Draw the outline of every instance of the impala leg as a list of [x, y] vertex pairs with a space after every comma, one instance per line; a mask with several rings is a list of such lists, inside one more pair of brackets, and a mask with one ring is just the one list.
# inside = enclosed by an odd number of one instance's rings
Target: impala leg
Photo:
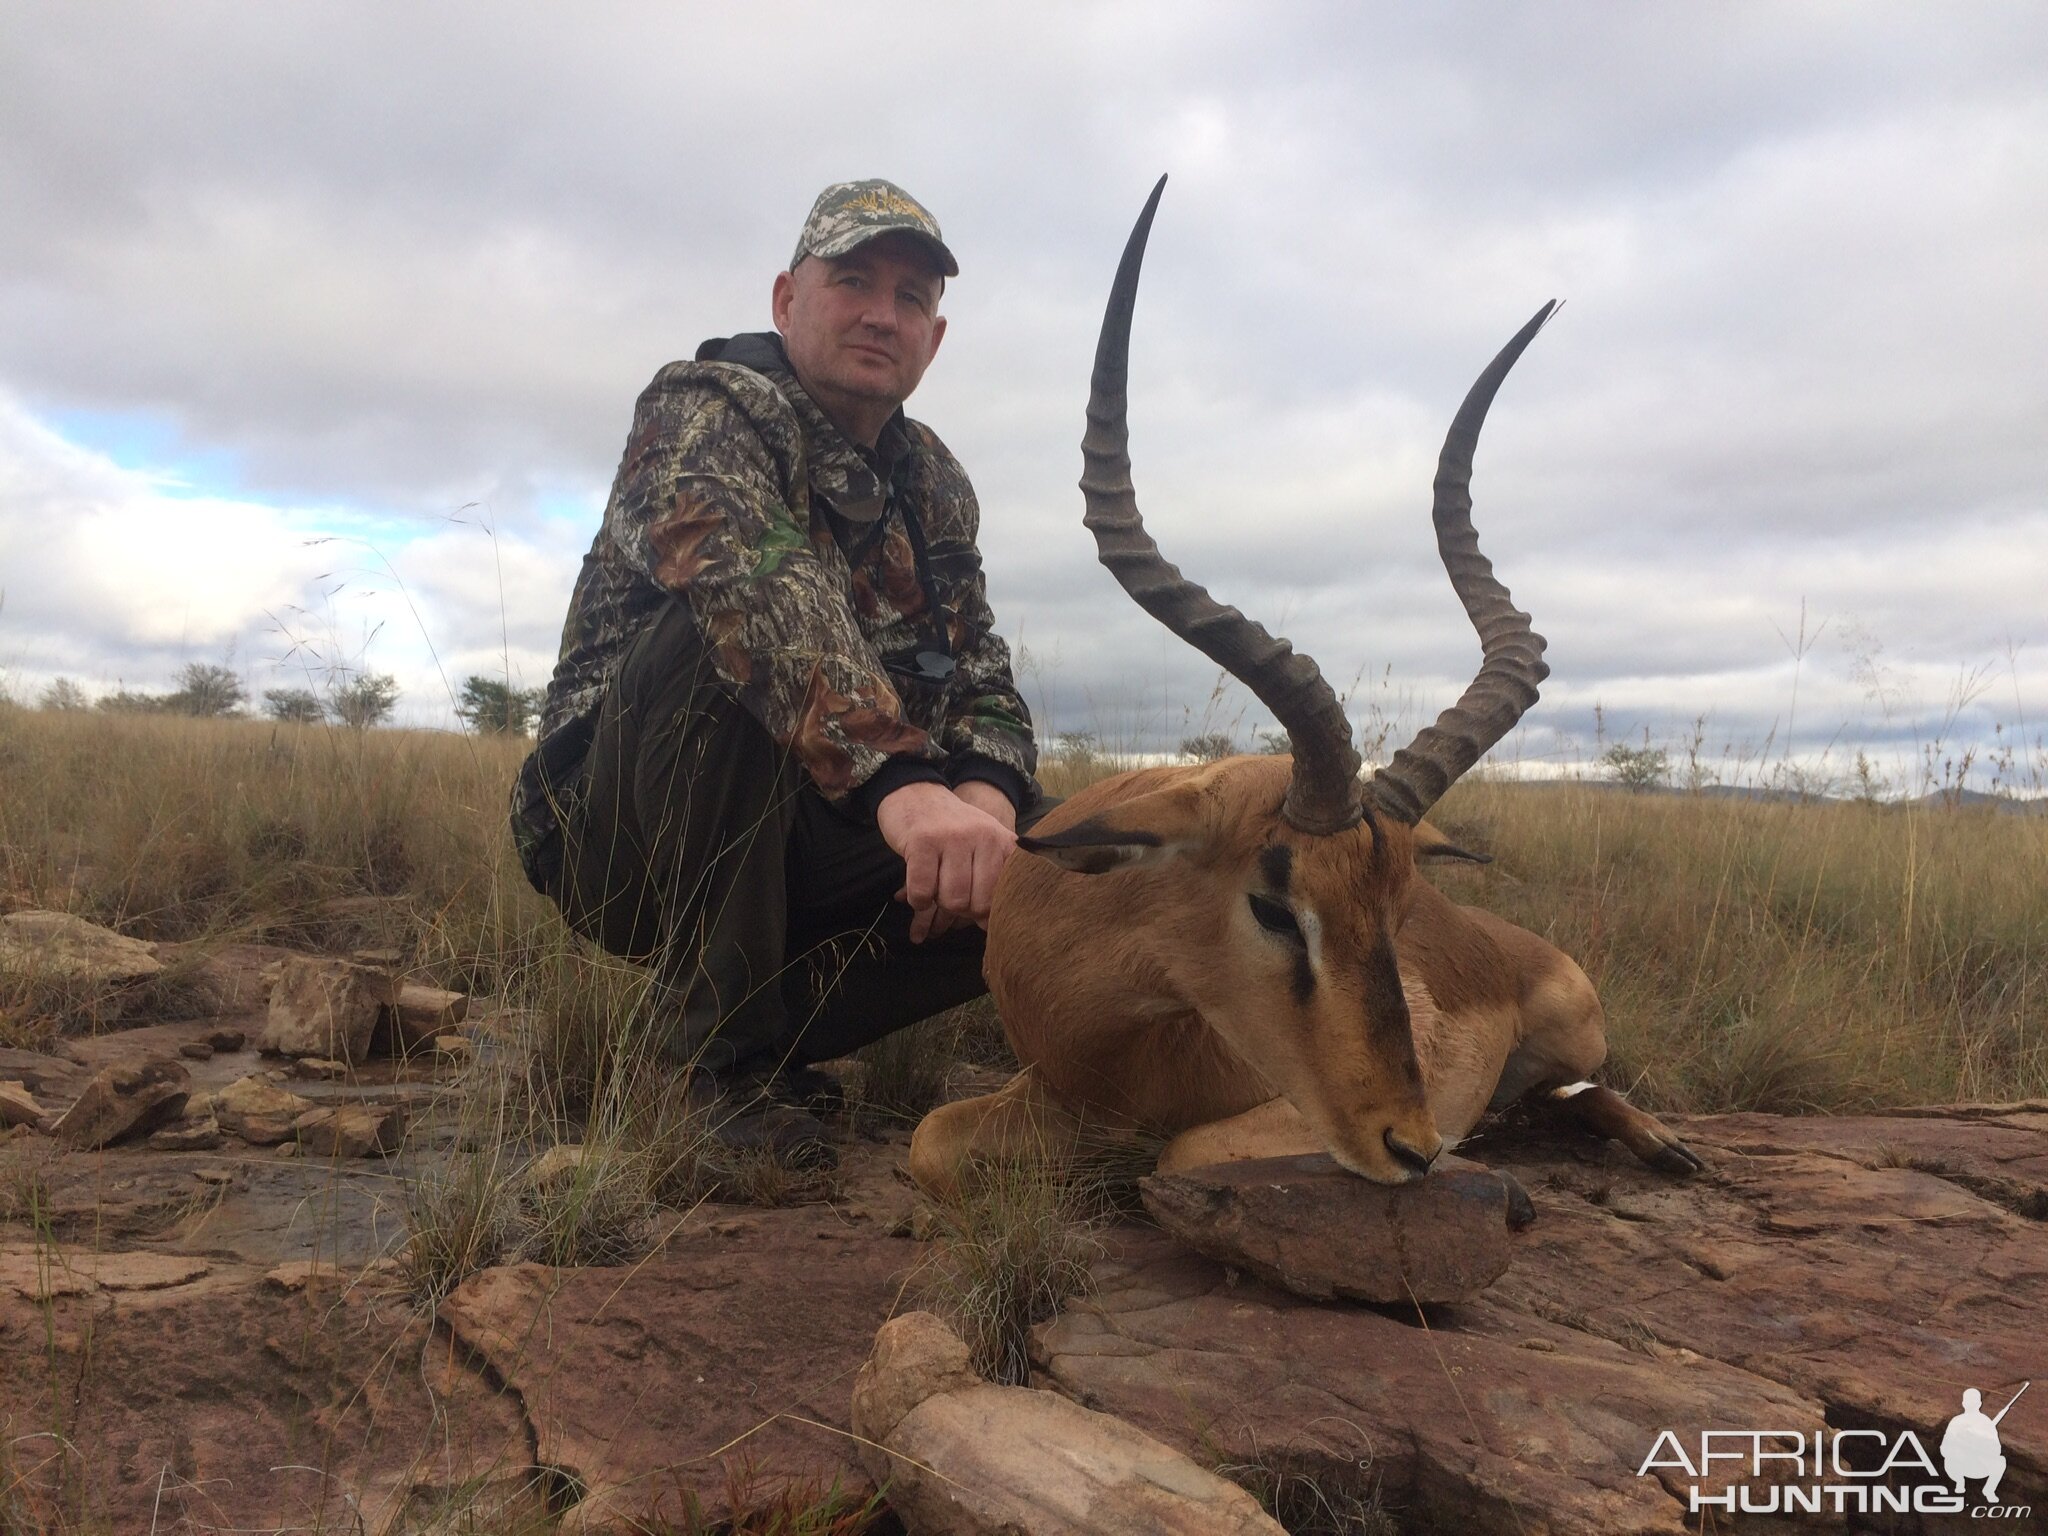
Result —
[[926, 1115], [914, 1131], [908, 1158], [909, 1172], [920, 1189], [936, 1200], [949, 1201], [958, 1195], [969, 1166], [976, 1161], [1014, 1162], [1066, 1155], [1081, 1134], [1082, 1122], [1044, 1088], [1033, 1072], [1027, 1067], [998, 1092], [944, 1105]]
[[1199, 1166], [1269, 1157], [1306, 1155], [1326, 1151], [1325, 1145], [1290, 1101], [1277, 1097], [1250, 1110], [1225, 1119], [1190, 1128], [1170, 1141], [1159, 1157], [1157, 1171], [1165, 1174]]
[[1548, 1090], [1544, 1100], [1583, 1129], [1621, 1142], [1643, 1162], [1660, 1173], [1683, 1178], [1704, 1169], [1702, 1159], [1650, 1114], [1631, 1105], [1615, 1091], [1587, 1080]]

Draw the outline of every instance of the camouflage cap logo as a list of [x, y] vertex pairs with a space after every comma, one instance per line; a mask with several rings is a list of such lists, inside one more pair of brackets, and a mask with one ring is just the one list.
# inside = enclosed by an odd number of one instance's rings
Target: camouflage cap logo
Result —
[[939, 225], [932, 215], [903, 189], [882, 178], [829, 185], [817, 198], [805, 223], [790, 265], [794, 266], [809, 254], [829, 258], [843, 256], [872, 238], [900, 231], [918, 238], [934, 254], [945, 277], [958, 276], [958, 264], [942, 238]]

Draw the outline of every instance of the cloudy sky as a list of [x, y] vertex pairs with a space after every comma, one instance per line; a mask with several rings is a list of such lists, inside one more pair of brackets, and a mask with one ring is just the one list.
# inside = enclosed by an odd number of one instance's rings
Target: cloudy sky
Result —
[[1553, 679], [1507, 753], [1534, 764], [1589, 760], [1597, 734], [1675, 745], [1702, 715], [1706, 757], [1849, 760], [1866, 743], [1893, 769], [1927, 747], [2037, 740], [2048, 710], [2048, 12], [2032, 4], [859, 5], [42, 5], [0, 2], [0, 682], [21, 698], [66, 675], [93, 691], [167, 686], [184, 663], [231, 661], [259, 692], [361, 667], [398, 676], [410, 724], [452, 724], [450, 688], [473, 671], [544, 683], [576, 564], [595, 527], [639, 388], [705, 336], [766, 327], [768, 290], [814, 192], [833, 179], [887, 174], [933, 207], [961, 261], [945, 348], [914, 404], [976, 477], [992, 598], [1046, 724], [1145, 745], [1265, 720], [1117, 592], [1080, 526], [1078, 437], [1095, 326], [1123, 235], [1155, 176], [1171, 172], [1136, 322], [1132, 415], [1136, 476], [1148, 520], [1172, 559], [1317, 657], [1369, 732], [1375, 709], [1407, 726], [1455, 696], [1478, 654], [1431, 548], [1427, 489], [1440, 436], [1472, 375], [1544, 299], [1569, 301], [1503, 390], [1482, 444], [1474, 490], [1485, 549], [1550, 641]]

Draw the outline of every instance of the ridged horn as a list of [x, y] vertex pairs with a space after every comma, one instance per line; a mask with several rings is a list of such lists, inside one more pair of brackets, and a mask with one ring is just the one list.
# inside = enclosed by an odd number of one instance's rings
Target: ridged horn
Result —
[[1099, 337], [1083, 444], [1085, 524], [1095, 536], [1100, 559], [1132, 598], [1166, 627], [1243, 682], [1290, 735], [1294, 767], [1282, 813], [1291, 826], [1316, 836], [1355, 826], [1362, 814], [1361, 761], [1351, 742], [1348, 720], [1313, 660], [1230, 606], [1221, 604], [1165, 560], [1144, 527], [1131, 481], [1127, 423], [1127, 369], [1131, 320], [1146, 241], [1167, 178], [1162, 175], [1132, 231], [1117, 272]]
[[1450, 786], [1513, 727], [1538, 698], [1539, 686], [1550, 670], [1541, 656], [1547, 642], [1532, 627], [1530, 617], [1514, 608], [1508, 591], [1494, 576], [1490, 562], [1480, 551], [1471, 516], [1470, 481], [1478, 434], [1497, 390], [1524, 350], [1560, 306], [1555, 300], [1545, 305], [1500, 352], [1470, 389], [1445, 439], [1434, 487], [1433, 516], [1441, 559], [1482, 644], [1482, 666], [1459, 700], [1373, 776], [1369, 789], [1375, 804], [1388, 814], [1413, 826]]

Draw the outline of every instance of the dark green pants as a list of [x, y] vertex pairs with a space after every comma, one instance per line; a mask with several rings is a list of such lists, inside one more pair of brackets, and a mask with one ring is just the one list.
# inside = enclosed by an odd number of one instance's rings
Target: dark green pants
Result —
[[870, 820], [825, 800], [799, 766], [717, 679], [685, 605], [676, 601], [642, 634], [628, 652], [600, 710], [580, 792], [567, 815], [561, 908], [573, 928], [614, 954], [654, 968], [650, 1004], [671, 1058], [733, 1073], [830, 1059], [986, 991], [981, 966], [985, 935], [971, 925], [917, 945], [909, 941], [910, 910], [895, 899], [905, 868]]

